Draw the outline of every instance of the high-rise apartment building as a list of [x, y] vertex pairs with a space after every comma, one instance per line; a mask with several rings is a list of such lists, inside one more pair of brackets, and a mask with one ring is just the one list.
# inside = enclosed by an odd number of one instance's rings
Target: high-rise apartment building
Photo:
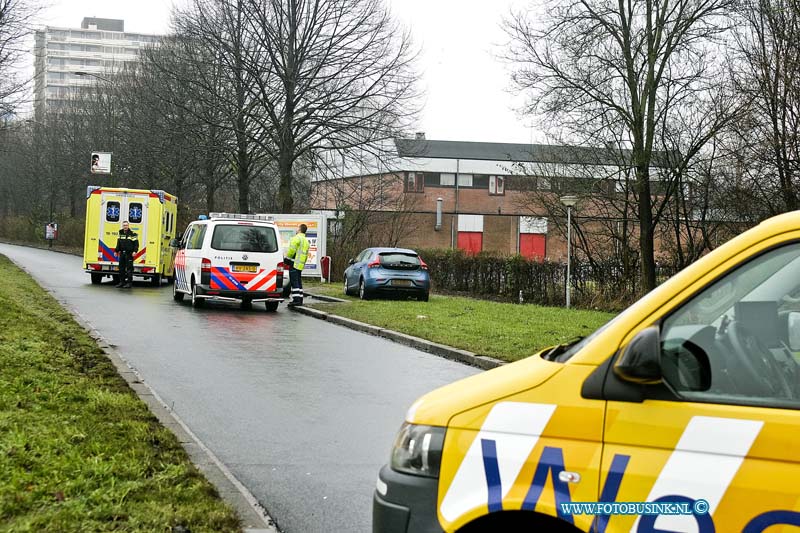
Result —
[[46, 27], [36, 31], [34, 48], [35, 60], [35, 74], [34, 107], [37, 120], [42, 120], [46, 112], [57, 110], [81, 91], [87, 91], [97, 83], [97, 76], [104, 77], [121, 70], [125, 64], [137, 60], [139, 52], [143, 47], [157, 43], [161, 36], [125, 32], [123, 19], [83, 18], [80, 29], [72, 28]]

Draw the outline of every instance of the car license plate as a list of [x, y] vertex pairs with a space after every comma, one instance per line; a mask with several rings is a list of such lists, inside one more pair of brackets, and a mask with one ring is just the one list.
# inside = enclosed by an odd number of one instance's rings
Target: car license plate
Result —
[[232, 265], [232, 271], [235, 272], [240, 272], [253, 273], [257, 272], [257, 266], [255, 265]]
[[410, 280], [405, 280], [395, 279], [391, 281], [391, 285], [394, 286], [405, 287], [409, 287], [413, 286], [413, 282]]

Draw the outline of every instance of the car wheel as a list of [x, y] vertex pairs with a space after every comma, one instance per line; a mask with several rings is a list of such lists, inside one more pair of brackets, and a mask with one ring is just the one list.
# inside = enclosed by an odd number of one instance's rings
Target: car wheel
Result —
[[173, 299], [177, 302], [182, 302], [184, 298], [185, 294], [182, 292], [178, 291], [177, 286], [177, 284], [173, 284]]
[[365, 286], [365, 282], [363, 278], [361, 278], [359, 284], [359, 298], [363, 300], [369, 300], [371, 296], [370, 295]]
[[277, 311], [279, 304], [279, 302], [273, 301], [268, 301], [266, 302], [265, 303], [265, 307], [267, 312], [273, 312]]
[[343, 283], [343, 293], [345, 296], [349, 296], [350, 295], [350, 291], [348, 287], [347, 280], [347, 279], [345, 276]]
[[197, 285], [192, 281], [191, 303], [193, 307], [198, 308], [203, 307], [205, 303], [205, 299], [198, 297], [198, 292]]
[[419, 299], [420, 301], [427, 302], [429, 301], [429, 292], [426, 292], [420, 296]]
[[92, 285], [98, 285], [102, 283], [103, 274], [90, 273], [91, 281]]

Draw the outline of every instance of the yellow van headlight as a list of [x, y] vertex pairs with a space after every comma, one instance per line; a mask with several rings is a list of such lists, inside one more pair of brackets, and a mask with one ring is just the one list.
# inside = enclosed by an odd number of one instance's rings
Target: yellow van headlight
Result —
[[404, 423], [400, 430], [394, 443], [391, 460], [391, 466], [394, 470], [415, 475], [430, 477], [438, 477], [440, 468], [445, 431], [444, 427], [427, 426]]

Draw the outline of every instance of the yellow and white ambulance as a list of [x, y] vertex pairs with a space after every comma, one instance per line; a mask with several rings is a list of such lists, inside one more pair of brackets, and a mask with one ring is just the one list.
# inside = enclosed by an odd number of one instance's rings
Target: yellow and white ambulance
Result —
[[624, 532], [759, 533], [800, 532], [800, 215], [799, 211], [772, 218], [715, 250], [667, 281], [586, 339], [544, 350], [526, 359], [463, 380], [426, 394], [411, 406], [395, 442], [389, 463], [379, 473], [373, 507], [373, 532], [410, 532]]
[[87, 190], [87, 199], [84, 250], [84, 270], [90, 274], [92, 284], [100, 284], [105, 276], [119, 276], [119, 260], [115, 250], [122, 222], [128, 221], [132, 230], [138, 234], [139, 250], [134, 256], [134, 276], [149, 278], [153, 285], [159, 286], [163, 278], [172, 280], [175, 249], [169, 246], [176, 233], [177, 197], [161, 190], [132, 189], [89, 186]]

